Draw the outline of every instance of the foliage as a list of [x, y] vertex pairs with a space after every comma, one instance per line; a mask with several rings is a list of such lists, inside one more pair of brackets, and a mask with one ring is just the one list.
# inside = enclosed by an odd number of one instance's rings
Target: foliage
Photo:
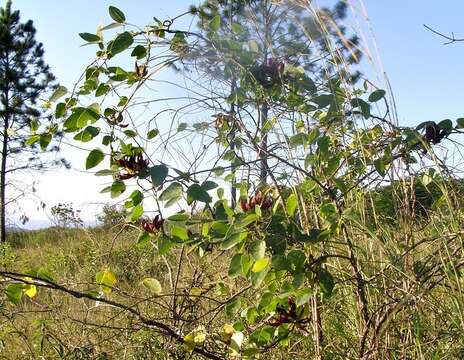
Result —
[[55, 226], [62, 227], [66, 227], [73, 226], [77, 227], [83, 225], [83, 221], [80, 217], [80, 210], [74, 209], [72, 204], [59, 203], [51, 208], [51, 214], [53, 219], [52, 220]]
[[[2, 78], [0, 82], [0, 133], [2, 141], [0, 179], [0, 223], [1, 241], [5, 241], [6, 205], [16, 201], [19, 196], [20, 181], [10, 178], [13, 173], [22, 172], [24, 176], [33, 170], [41, 170], [54, 165], [69, 165], [61, 158], [48, 159], [39, 151], [47, 149], [52, 152], [57, 152], [60, 148], [56, 145], [50, 145], [53, 136], [59, 137], [58, 125], [51, 119], [51, 113], [47, 111], [48, 101], [42, 107], [40, 103], [46, 93], [55, 89], [51, 100], [56, 99], [62, 90], [61, 86], [56, 88], [55, 79], [48, 66], [43, 59], [44, 50], [42, 44], [35, 40], [36, 31], [31, 20], [21, 24], [19, 11], [13, 11], [11, 7], [11, 1], [7, 0], [5, 7], [0, 9], [0, 71]], [[6, 197], [6, 187], [10, 195]]]
[[102, 209], [101, 214], [96, 219], [101, 223], [103, 227], [108, 228], [124, 224], [128, 214], [127, 210], [123, 207], [115, 205], [105, 204]]
[[[266, 62], [262, 79], [254, 64], [256, 45], [233, 41], [221, 33], [221, 17], [214, 13], [206, 25], [209, 36], [174, 29], [174, 20], [157, 20], [143, 29], [130, 27], [122, 10], [109, 8], [109, 16], [116, 21], [97, 34], [81, 33], [82, 40], [98, 47], [95, 60], [85, 70], [81, 81], [65, 102], [54, 103], [60, 130], [75, 135], [75, 141], [102, 142], [87, 154], [86, 167], [112, 180], [102, 191], [123, 202], [131, 224], [110, 237], [97, 254], [96, 241], [90, 238], [86, 251], [75, 257], [72, 271], [86, 266], [85, 281], [68, 282], [68, 275], [39, 268], [0, 271], [10, 311], [29, 304], [26, 292], [35, 285], [34, 301], [45, 301], [60, 293], [60, 299], [78, 298], [86, 310], [70, 317], [69, 326], [96, 326], [100, 350], [90, 347], [94, 352], [126, 352], [137, 331], [148, 332], [157, 340], [148, 340], [156, 354], [162, 342], [165, 355], [176, 358], [199, 357], [214, 359], [289, 358], [353, 358], [442, 357], [452, 347], [454, 356], [463, 350], [461, 320], [458, 310], [462, 305], [462, 209], [457, 201], [456, 175], [436, 153], [440, 142], [461, 131], [462, 120], [420, 124], [416, 128], [400, 127], [393, 121], [385, 91], [375, 88], [367, 81], [357, 86], [343, 80], [348, 68], [330, 71], [328, 76], [313, 80], [314, 73], [303, 67], [283, 70], [279, 63]], [[196, 81], [189, 82], [195, 70], [191, 60], [204, 55], [197, 47], [210, 41], [223, 57], [213, 56], [219, 68], [227, 68], [232, 62], [235, 84], [232, 95], [224, 97], [219, 85], [209, 88], [201, 73]], [[187, 102], [174, 110], [153, 108], [151, 81], [181, 66], [193, 66], [185, 74]], [[396, 223], [376, 215], [384, 206], [384, 195], [375, 191], [389, 182], [383, 193], [419, 194], [421, 206], [430, 206], [435, 212], [425, 220], [410, 209], [409, 196], [403, 197], [407, 205], [395, 208]], [[137, 239], [116, 249], [118, 238], [137, 228]], [[225, 195], [227, 187], [233, 186], [240, 195], [237, 205]], [[122, 69], [120, 59], [136, 57], [134, 70]], [[200, 113], [201, 122], [188, 123], [179, 118], [186, 110], [189, 117]], [[109, 330], [124, 340], [120, 348], [106, 334]], [[324, 24], [326, 12], [310, 14]], [[105, 40], [102, 32], [116, 29], [111, 40]], [[327, 41], [336, 34], [329, 32], [319, 35]], [[222, 88], [229, 92], [231, 83], [226, 78]], [[427, 200], [428, 190], [441, 201]], [[74, 348], [89, 346], [78, 339]], [[70, 264], [69, 256], [63, 256], [63, 264]], [[414, 185], [420, 175], [422, 186]], [[452, 291], [453, 299], [444, 295]]]

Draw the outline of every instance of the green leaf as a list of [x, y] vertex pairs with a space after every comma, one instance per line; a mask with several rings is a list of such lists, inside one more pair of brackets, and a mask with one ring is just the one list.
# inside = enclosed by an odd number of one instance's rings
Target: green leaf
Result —
[[177, 226], [172, 226], [171, 231], [171, 235], [174, 237], [176, 237], [183, 241], [185, 241], [189, 239], [188, 233], [186, 228]]
[[78, 141], [85, 142], [91, 141], [94, 138], [99, 135], [100, 129], [92, 126], [87, 126], [84, 130], [79, 133], [75, 135], [73, 139]]
[[102, 84], [99, 85], [95, 93], [96, 98], [97, 97], [102, 96], [106, 94], [107, 94], [110, 89], [110, 86], [107, 84], [102, 83]]
[[115, 180], [117, 181], [114, 181], [110, 188], [111, 196], [111, 198], [115, 198], [121, 195], [126, 189], [125, 183], [124, 182], [120, 180]]
[[459, 118], [455, 121], [457, 122], [457, 127], [460, 128], [464, 128], [464, 118]]
[[330, 297], [333, 291], [334, 285], [335, 285], [333, 277], [327, 270], [323, 269], [322, 268], [319, 272], [319, 284], [323, 293], [325, 297]]
[[179, 213], [172, 215], [169, 217], [168, 218], [169, 221], [183, 222], [187, 221], [190, 217], [189, 214], [185, 213], [186, 212], [183, 212]]
[[275, 270], [280, 271], [285, 270], [289, 270], [289, 267], [290, 265], [286, 258], [286, 256], [284, 255], [277, 254], [272, 257], [272, 266]]
[[123, 12], [117, 8], [113, 6], [109, 6], [109, 14], [113, 20], [117, 22], [118, 23], [124, 23], [126, 19], [126, 18]]
[[87, 170], [92, 168], [96, 166], [103, 161], [105, 156], [103, 152], [99, 149], [97, 149], [99, 148], [92, 150], [87, 157], [86, 162], [86, 168]]
[[206, 181], [200, 186], [207, 191], [214, 189], [218, 187], [218, 184], [212, 181]]
[[144, 197], [141, 191], [137, 190], [134, 190], [129, 197], [131, 200], [132, 206], [136, 206], [142, 202], [144, 198]]
[[197, 184], [193, 184], [187, 189], [188, 203], [190, 204], [194, 202], [192, 201], [198, 201], [202, 202], [207, 203], [211, 202], [212, 200], [211, 196], [208, 194], [207, 190], [202, 187], [201, 185]]
[[382, 99], [385, 95], [386, 94], [385, 90], [379, 89], [377, 90], [376, 90], [370, 94], [369, 99], [368, 97], [369, 102], [376, 102]]
[[158, 254], [162, 256], [163, 255], [167, 253], [171, 248], [173, 244], [173, 243], [169, 237], [165, 236], [161, 236], [159, 237], [158, 238]]
[[324, 95], [319, 95], [311, 100], [319, 106], [319, 108], [324, 108], [328, 106], [334, 102], [335, 96], [331, 94], [322, 94]]
[[90, 124], [94, 123], [98, 120], [100, 116], [96, 109], [92, 107], [85, 108], [83, 107], [74, 108], [72, 113], [64, 123], [63, 125], [66, 131], [70, 131], [72, 132], [80, 129]]
[[242, 254], [235, 254], [232, 259], [229, 266], [228, 275], [232, 279], [240, 275], [242, 267]]
[[288, 264], [290, 272], [294, 273], [299, 273], [303, 271], [304, 269], [304, 264], [306, 260], [305, 254], [302, 251], [298, 250], [293, 250], [288, 253], [286, 257]]
[[215, 15], [212, 20], [211, 20], [209, 24], [209, 28], [213, 31], [217, 31], [220, 27], [221, 23], [221, 18], [219, 14], [217, 15]]
[[240, 24], [234, 23], [232, 24], [231, 25], [231, 29], [234, 33], [239, 35], [245, 33], [245, 31], [243, 27]]
[[185, 35], [181, 32], [177, 32], [173, 37], [171, 41], [170, 50], [177, 53], [181, 55], [185, 54], [188, 50], [188, 45], [185, 39]]
[[154, 165], [150, 170], [150, 174], [153, 186], [153, 187], [157, 187], [162, 185], [168, 174], [168, 168], [164, 165]]
[[102, 41], [101, 40], [101, 38], [97, 35], [90, 33], [79, 33], [79, 36], [84, 40], [90, 43], [94, 43]]
[[181, 132], [187, 129], [187, 125], [188, 127], [187, 123], [181, 123], [178, 125], [177, 132]]
[[293, 216], [298, 204], [297, 198], [295, 194], [291, 194], [287, 199], [286, 204], [286, 208], [289, 215], [289, 216]]
[[30, 137], [26, 140], [26, 145], [32, 146], [34, 144], [38, 141], [40, 140], [40, 135], [34, 135]]
[[52, 138], [52, 135], [48, 133], [45, 133], [40, 135], [40, 139], [39, 143], [42, 151], [43, 151], [46, 149], [50, 142]]
[[309, 234], [301, 233], [297, 233], [296, 236], [296, 241], [304, 243], [316, 243], [319, 241], [319, 237], [322, 232], [322, 230], [315, 228], [314, 228], [309, 231]]
[[120, 23], [114, 22], [110, 24], [105, 26], [100, 29], [102, 31], [104, 31], [116, 28], [122, 26], [122, 24]]
[[128, 129], [129, 130], [124, 130], [124, 134], [129, 137], [132, 138], [136, 137], [137, 135], [136, 131]]
[[242, 233], [237, 233], [233, 234], [228, 237], [222, 242], [220, 246], [222, 250], [228, 250], [232, 248], [236, 245], [243, 241], [247, 236], [249, 232], [240, 232]]
[[142, 232], [139, 236], [137, 240], [137, 246], [143, 247], [149, 243], [151, 238], [150, 239], [150, 234], [146, 232]]
[[449, 130], [453, 129], [453, 125], [451, 120], [450, 119], [446, 119], [441, 121], [437, 124], [440, 128], [444, 129], [448, 129]]
[[111, 292], [111, 288], [114, 286], [117, 281], [115, 275], [110, 271], [106, 269], [102, 271], [101, 271], [96, 274], [96, 283], [102, 287], [102, 289], [105, 294], [109, 294]]
[[174, 182], [169, 185], [161, 194], [159, 199], [162, 201], [167, 201], [167, 202], [164, 207], [168, 207], [178, 201], [182, 196], [183, 188], [181, 184], [176, 182]]
[[253, 214], [253, 213], [247, 215], [237, 223], [237, 227], [245, 227], [254, 222], [258, 220], [258, 218], [257, 214]]
[[144, 209], [142, 205], [140, 204], [135, 206], [130, 217], [130, 221], [133, 222], [137, 221], [143, 214], [144, 213]]
[[133, 57], [136, 57], [137, 59], [141, 59], [147, 56], [147, 50], [144, 46], [140, 45], [137, 45], [133, 50], [131, 53], [132, 58]]
[[102, 169], [104, 170], [100, 170], [95, 173], [95, 176], [112, 176], [114, 175], [116, 171], [108, 169]]
[[118, 35], [108, 46], [108, 50], [113, 56], [124, 51], [132, 45], [134, 40], [133, 39], [132, 35], [128, 32], [127, 31]]
[[251, 52], [258, 53], [259, 51], [259, 46], [257, 41], [253, 39], [248, 41], [248, 48], [249, 48]]
[[320, 134], [319, 128], [318, 127], [314, 127], [309, 134], [306, 140], [308, 144], [312, 144], [313, 143], [317, 140]]
[[159, 130], [157, 129], [154, 129], [150, 130], [147, 134], [147, 139], [150, 140], [154, 138], [159, 134]]
[[377, 159], [374, 161], [374, 165], [377, 171], [382, 177], [385, 176], [386, 172], [386, 165], [383, 159]]
[[370, 116], [370, 104], [359, 98], [355, 98], [351, 100], [351, 104], [354, 108], [358, 107], [357, 108], [361, 109], [361, 112], [364, 118], [368, 119]]
[[49, 270], [43, 267], [41, 267], [37, 270], [36, 275], [38, 278], [52, 282], [54, 282], [54, 280], [53, 276]]
[[143, 286], [149, 290], [152, 294], [156, 295], [160, 295], [162, 291], [162, 287], [160, 283], [157, 279], [151, 278], [145, 278], [142, 282]]
[[241, 259], [242, 273], [245, 276], [247, 276], [253, 264], [253, 260], [251, 256], [247, 255], [243, 255]]
[[20, 283], [13, 283], [9, 285], [5, 288], [5, 292], [7, 297], [9, 301], [16, 305], [20, 303], [23, 293], [23, 291], [24, 285]]
[[263, 258], [258, 260], [254, 263], [254, 264], [251, 270], [252, 272], [257, 273], [263, 271], [269, 264], [269, 258]]
[[317, 141], [318, 149], [318, 151], [322, 158], [327, 158], [329, 155], [330, 141], [329, 137], [324, 135], [324, 136], [319, 137]]
[[250, 250], [251, 254], [255, 260], [259, 260], [263, 258], [265, 254], [266, 249], [266, 245], [265, 241], [261, 240], [256, 240], [256, 241], [252, 243], [251, 248]]
[[55, 90], [51, 96], [49, 100], [50, 102], [54, 102], [58, 100], [58, 99], [67, 94], [68, 91], [66, 87], [64, 86], [58, 86]]
[[299, 133], [290, 137], [289, 142], [291, 147], [295, 148], [299, 146], [306, 146], [306, 145], [308, 142], [308, 135], [304, 133]]
[[307, 289], [302, 289], [298, 291], [296, 296], [295, 303], [297, 307], [301, 306], [308, 303], [313, 293], [313, 290], [309, 288], [305, 288]]
[[56, 105], [55, 112], [55, 116], [56, 118], [60, 118], [64, 116], [66, 113], [66, 104], [64, 103], [59, 103]]

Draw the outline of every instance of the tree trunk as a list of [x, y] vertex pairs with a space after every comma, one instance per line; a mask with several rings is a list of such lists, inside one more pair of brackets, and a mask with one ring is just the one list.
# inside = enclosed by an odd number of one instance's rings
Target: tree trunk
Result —
[[267, 168], [268, 170], [267, 161], [267, 134], [265, 134], [263, 130], [268, 118], [268, 113], [269, 107], [266, 101], [261, 108], [261, 112], [260, 117], [261, 119], [260, 124], [262, 137], [260, 147], [260, 158], [261, 162], [260, 171], [260, 182], [262, 186], [266, 185], [267, 181]]
[[[264, 126], [268, 119], [269, 105], [266, 98], [261, 106], [260, 117], [260, 131], [262, 136], [261, 140], [260, 149], [260, 182], [261, 186], [265, 186], [267, 182], [267, 174], [268, 170], [267, 157], [267, 135], [264, 131]], [[270, 29], [271, 15], [269, 9], [269, 3], [267, 0], [264, 4], [265, 8], [264, 9], [264, 42], [263, 51], [264, 49], [263, 65], [267, 64], [268, 57], [269, 53], [270, 41]]]
[[6, 242], [6, 168], [8, 145], [8, 135], [7, 131], [9, 125], [7, 117], [4, 120], [3, 134], [3, 138], [1, 158], [0, 179], [0, 240], [2, 243]]
[[[230, 134], [230, 147], [233, 152], [235, 152], [235, 138], [236, 134], [235, 109], [235, 104], [233, 101], [230, 107], [229, 115], [230, 123], [232, 127]], [[236, 182], [235, 171], [236, 167], [233, 159], [232, 161], [231, 166], [232, 173], [234, 174], [232, 181], [231, 192], [231, 204], [233, 209], [235, 208], [237, 200]], [[231, 94], [235, 93], [236, 85], [236, 81], [235, 76], [232, 80], [231, 89]]]

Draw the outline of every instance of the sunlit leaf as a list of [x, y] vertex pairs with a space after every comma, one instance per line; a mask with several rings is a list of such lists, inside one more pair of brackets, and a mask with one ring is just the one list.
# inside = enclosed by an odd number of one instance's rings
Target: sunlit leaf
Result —
[[86, 161], [86, 168], [87, 170], [92, 168], [96, 166], [103, 161], [105, 156], [103, 152], [99, 149], [98, 148], [93, 150], [88, 154]]
[[142, 282], [143, 286], [149, 290], [152, 294], [156, 295], [160, 295], [162, 291], [162, 287], [160, 282], [156, 279], [152, 278], [145, 278]]
[[126, 19], [126, 18], [123, 12], [117, 8], [113, 6], [109, 6], [109, 14], [113, 20], [117, 22], [118, 23], [124, 23]]

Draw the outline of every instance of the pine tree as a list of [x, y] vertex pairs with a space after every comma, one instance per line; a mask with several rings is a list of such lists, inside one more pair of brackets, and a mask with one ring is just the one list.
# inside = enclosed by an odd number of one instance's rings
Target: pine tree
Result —
[[[205, 40], [200, 42], [193, 49], [191, 55], [195, 62], [195, 68], [209, 75], [212, 80], [231, 85], [228, 101], [231, 105], [229, 113], [238, 111], [235, 102], [230, 101], [235, 91], [241, 87], [238, 78], [245, 68], [271, 93], [273, 84], [279, 76], [277, 71], [274, 79], [269, 78], [269, 73], [277, 69], [279, 65], [303, 69], [309, 85], [314, 87], [326, 86], [329, 80], [337, 79], [349, 83], [355, 83], [361, 74], [356, 70], [351, 72], [350, 65], [359, 63], [361, 54], [357, 46], [359, 41], [357, 35], [349, 35], [347, 28], [341, 24], [347, 16], [348, 7], [345, 1], [340, 0], [331, 8], [325, 7], [318, 9], [312, 8], [311, 1], [233, 0], [206, 0], [200, 7], [192, 7], [192, 12], [199, 15], [200, 21], [198, 25]], [[263, 128], [269, 117], [272, 109], [269, 101], [259, 101], [255, 107], [258, 127]], [[268, 145], [267, 135], [263, 133], [261, 139], [261, 162], [259, 178], [262, 184], [266, 183], [269, 170], [265, 155]], [[247, 58], [238, 50], [242, 44], [248, 44], [256, 50], [254, 59]], [[230, 130], [230, 145], [233, 149], [235, 132]], [[234, 187], [232, 185], [232, 203], [235, 199]]]
[[[55, 79], [48, 66], [43, 59], [44, 52], [43, 45], [35, 40], [36, 31], [31, 20], [21, 23], [19, 11], [13, 11], [11, 1], [7, 1], [4, 8], [0, 8], [0, 135], [2, 140], [1, 149], [0, 190], [0, 239], [3, 243], [6, 239], [6, 206], [13, 201], [18, 200], [9, 193], [7, 198], [7, 189], [12, 183], [11, 175], [15, 172], [38, 170], [61, 163], [66, 162], [62, 159], [45, 160], [44, 154], [39, 153], [40, 148], [46, 149], [52, 137], [53, 129], [47, 109], [43, 105], [43, 96], [56, 87]], [[41, 136], [37, 136], [35, 144], [28, 141], [31, 130], [35, 132], [42, 125], [47, 126], [47, 131]], [[56, 146], [49, 146], [48, 151], [56, 152], [60, 149]]]

